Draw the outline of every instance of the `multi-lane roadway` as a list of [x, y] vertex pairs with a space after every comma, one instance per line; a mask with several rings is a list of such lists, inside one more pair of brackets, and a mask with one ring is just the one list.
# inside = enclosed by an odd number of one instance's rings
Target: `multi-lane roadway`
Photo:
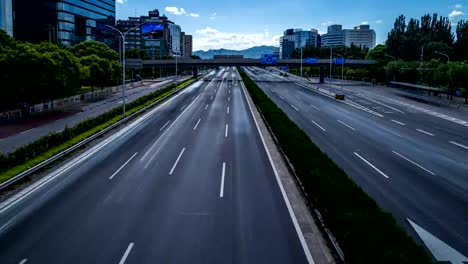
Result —
[[[424, 241], [436, 259], [456, 263], [467, 261], [468, 251], [468, 121], [464, 120], [462, 110], [436, 107], [397, 97], [388, 92], [372, 91], [374, 88], [345, 85], [346, 101], [341, 102], [327, 96], [328, 85], [320, 87], [298, 85], [299, 78], [287, 78], [280, 76], [276, 72], [257, 68], [250, 68], [246, 71], [259, 85], [263, 91], [305, 131], [317, 145], [345, 170], [351, 177], [383, 207], [394, 214], [402, 225], [416, 238]], [[343, 92], [340, 87], [333, 85], [330, 90]]]
[[49, 172], [42, 179], [0, 205], [0, 264], [66, 263], [284, 263], [307, 263], [311, 254], [305, 253], [300, 232], [295, 227], [250, 111], [236, 69], [230, 68], [214, 72], [140, 118], [59, 168]]

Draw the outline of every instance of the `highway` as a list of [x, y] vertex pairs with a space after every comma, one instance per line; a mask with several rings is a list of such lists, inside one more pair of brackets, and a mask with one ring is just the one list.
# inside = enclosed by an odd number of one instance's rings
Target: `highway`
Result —
[[[121, 105], [123, 101], [121, 92], [120, 92], [102, 100], [84, 105], [82, 112], [78, 112], [70, 116], [58, 119], [50, 123], [31, 128], [5, 138], [0, 138], [0, 153], [8, 153], [51, 133], [63, 131], [67, 127], [72, 127], [87, 119], [95, 117], [103, 113]], [[127, 102], [131, 102], [141, 97], [164, 87], [172, 83], [174, 79], [170, 78], [148, 86], [146, 86], [129, 89], [126, 94], [126, 98]], [[186, 77], [179, 80], [181, 81], [187, 79]]]
[[[459, 118], [464, 115], [447, 108], [438, 108], [420, 103], [416, 103], [387, 94], [372, 91], [368, 88], [345, 87], [348, 100], [341, 102], [316, 92], [316, 88], [305, 88], [274, 72], [257, 68], [248, 68], [247, 72], [276, 104], [309, 135], [313, 142], [347, 172], [349, 176], [379, 203], [385, 209], [391, 212], [404, 227], [417, 239], [433, 245], [428, 248], [438, 259], [462, 264], [468, 254], [468, 122]], [[339, 88], [334, 86], [332, 92]]]
[[237, 70], [228, 67], [206, 77], [64, 165], [51, 171], [42, 179], [0, 205], [0, 264], [56, 263], [293, 263], [307, 263], [308, 259], [287, 207], [240, 85]]

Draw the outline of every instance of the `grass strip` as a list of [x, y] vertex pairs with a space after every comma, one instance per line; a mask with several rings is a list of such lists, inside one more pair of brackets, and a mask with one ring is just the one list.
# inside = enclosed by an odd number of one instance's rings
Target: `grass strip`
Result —
[[291, 120], [258, 86], [243, 70], [238, 68], [245, 85], [253, 100], [271, 128], [281, 147], [294, 167], [299, 178], [304, 186], [310, 204], [321, 212], [325, 222], [336, 238], [345, 255], [346, 263], [370, 263], [407, 264], [431, 263], [431, 259], [425, 250], [414, 241], [397, 223], [392, 215], [382, 210], [372, 198], [361, 189], [349, 176], [312, 142], [308, 135]]

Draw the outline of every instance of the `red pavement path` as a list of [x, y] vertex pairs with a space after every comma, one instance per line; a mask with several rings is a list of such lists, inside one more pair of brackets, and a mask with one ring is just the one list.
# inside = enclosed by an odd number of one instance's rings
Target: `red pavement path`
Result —
[[76, 114], [78, 112], [68, 111], [58, 111], [56, 112], [52, 112], [45, 114], [31, 117], [26, 119], [22, 119], [11, 121], [4, 123], [0, 124], [0, 139], [3, 139], [13, 135], [18, 134], [25, 131], [48, 124], [60, 119]]

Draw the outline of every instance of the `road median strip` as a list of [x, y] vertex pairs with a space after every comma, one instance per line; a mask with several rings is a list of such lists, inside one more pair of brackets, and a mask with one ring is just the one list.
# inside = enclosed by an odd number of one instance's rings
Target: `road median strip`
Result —
[[344, 253], [346, 263], [431, 263], [431, 259], [425, 250], [420, 246], [399, 226], [394, 218], [388, 213], [383, 211], [372, 198], [365, 193], [359, 186], [350, 179], [344, 171], [340, 168], [312, 142], [305, 132], [298, 127], [258, 86], [243, 70], [239, 69], [244, 83], [257, 107], [260, 111], [294, 169], [304, 189], [304, 193], [310, 205], [319, 211], [324, 221], [335, 237]]

